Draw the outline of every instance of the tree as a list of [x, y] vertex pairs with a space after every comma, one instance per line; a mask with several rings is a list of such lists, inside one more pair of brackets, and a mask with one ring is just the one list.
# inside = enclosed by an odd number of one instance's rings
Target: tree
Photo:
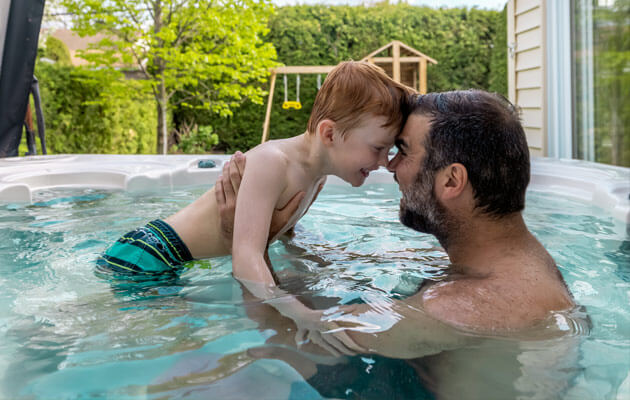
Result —
[[261, 84], [267, 80], [269, 68], [274, 67], [276, 54], [273, 45], [264, 42], [263, 38], [268, 32], [267, 21], [274, 9], [268, 0], [60, 0], [62, 4], [73, 17], [73, 30], [82, 36], [104, 34], [103, 39], [86, 51], [82, 52], [81, 56], [96, 65], [106, 66], [119, 65], [136, 65], [150, 84], [156, 101], [158, 114], [157, 132], [158, 138], [158, 152], [166, 153], [168, 141], [167, 132], [167, 115], [170, 101], [175, 93], [180, 93], [176, 102], [192, 107], [206, 108], [222, 116], [227, 116], [247, 98], [255, 103], [262, 103], [264, 92]]
[[618, 0], [611, 4], [595, 8], [593, 13], [594, 27], [594, 57], [595, 80], [594, 85], [595, 99], [594, 104], [596, 161], [624, 166], [630, 166], [630, 113], [630, 96], [630, 75], [627, 71], [630, 66], [630, 27], [628, 23], [628, 13], [630, 9], [630, 0]]
[[60, 40], [52, 36], [47, 36], [45, 43], [45, 47], [43, 50], [43, 57], [56, 61], [60, 65], [65, 66], [69, 66], [72, 64], [71, 60], [71, 56], [69, 51], [66, 45]]

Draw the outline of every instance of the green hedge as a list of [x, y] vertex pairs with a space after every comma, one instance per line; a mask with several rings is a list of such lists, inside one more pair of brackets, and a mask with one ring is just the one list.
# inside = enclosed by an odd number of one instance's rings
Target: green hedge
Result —
[[[505, 12], [471, 9], [436, 9], [403, 4], [395, 5], [382, 4], [375, 6], [296, 6], [279, 8], [269, 23], [268, 39], [275, 46], [279, 61], [286, 65], [334, 65], [341, 61], [352, 59], [357, 60], [392, 40], [399, 40], [438, 60], [439, 64], [428, 67], [428, 91], [437, 91], [470, 88], [482, 88], [507, 94]], [[37, 62], [36, 72], [40, 85], [46, 122], [49, 153], [154, 153], [156, 146], [156, 106], [149, 89], [141, 81], [125, 80], [120, 72], [68, 67]], [[265, 106], [245, 101], [230, 118], [221, 118], [210, 111], [186, 108], [173, 108], [173, 129], [186, 123], [206, 127], [218, 135], [219, 142], [215, 149], [230, 152], [248, 149], [260, 143]], [[284, 99], [283, 76], [278, 76], [271, 117], [271, 139], [288, 137], [304, 132], [317, 89], [315, 75], [302, 75], [300, 93], [302, 110], [283, 110], [281, 106]], [[47, 43], [47, 51], [61, 61], [65, 53], [54, 42]], [[200, 138], [196, 136], [187, 139], [192, 151], [214, 136]], [[288, 100], [295, 100], [295, 75], [289, 75]]]
[[39, 81], [46, 127], [46, 139], [49, 153], [107, 153], [130, 154], [153, 153], [156, 147], [155, 127], [157, 118], [155, 103], [149, 90], [142, 81], [125, 80], [122, 73], [111, 70], [94, 70], [78, 67], [69, 67], [41, 62], [37, 62], [35, 73]]
[[[428, 91], [439, 91], [472, 88], [488, 89], [506, 94], [507, 88], [505, 42], [505, 13], [474, 9], [436, 9], [403, 4], [393, 5], [384, 4], [370, 7], [334, 6], [303, 6], [281, 7], [270, 21], [268, 38], [275, 46], [279, 61], [287, 65], [334, 65], [342, 61], [352, 59], [357, 60], [393, 40], [399, 40], [437, 60], [440, 64], [428, 66]], [[200, 125], [211, 125], [220, 138], [219, 148], [229, 152], [249, 149], [260, 142], [265, 106], [245, 103], [229, 118], [223, 119], [206, 112], [180, 108], [175, 110], [174, 121], [194, 121]], [[302, 75], [301, 79], [300, 98], [303, 106], [301, 110], [282, 110], [284, 95], [282, 76], [278, 76], [272, 110], [270, 135], [272, 139], [292, 136], [304, 132], [316, 91], [316, 75]], [[289, 75], [289, 100], [295, 99], [295, 75]]]
[[488, 86], [487, 90], [500, 93], [507, 97], [508, 93], [507, 50], [507, 4], [501, 13], [497, 14], [495, 23], [496, 31], [491, 56]]

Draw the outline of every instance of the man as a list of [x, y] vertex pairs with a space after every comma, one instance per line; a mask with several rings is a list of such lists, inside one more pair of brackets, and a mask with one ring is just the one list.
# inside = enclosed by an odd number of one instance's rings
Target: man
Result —
[[575, 304], [552, 258], [526, 227], [522, 214], [525, 204], [525, 193], [530, 177], [529, 152], [517, 111], [504, 99], [484, 91], [457, 91], [417, 97], [403, 131], [397, 141], [399, 151], [387, 168], [393, 172], [402, 192], [400, 219], [403, 224], [415, 230], [435, 235], [447, 253], [452, 264], [452, 275], [449, 280], [423, 287], [416, 300], [430, 316], [457, 327], [487, 332], [510, 331], [526, 328], [548, 317], [550, 313], [574, 308]]
[[[396, 141], [398, 153], [388, 165], [402, 191], [400, 219], [403, 224], [417, 231], [435, 235], [449, 256], [451, 263], [445, 279], [423, 284], [416, 294], [391, 304], [387, 312], [394, 323], [374, 332], [361, 323], [380, 310], [372, 310], [369, 304], [345, 306], [337, 311], [335, 322], [346, 327], [345, 332], [367, 352], [394, 358], [417, 359], [411, 364], [437, 394], [453, 389], [453, 395], [482, 381], [480, 374], [492, 374], [498, 365], [506, 365], [498, 370], [515, 376], [504, 379], [508, 391], [515, 389], [512, 380], [524, 371], [537, 372], [541, 368], [532, 360], [541, 360], [540, 355], [524, 357], [521, 343], [512, 341], [501, 357], [488, 357], [488, 346], [483, 350], [484, 337], [511, 337], [546, 339], [566, 335], [568, 326], [581, 325], [572, 312], [576, 305], [552, 258], [526, 227], [522, 214], [525, 204], [525, 193], [530, 177], [529, 152], [517, 110], [503, 97], [477, 90], [418, 95], [411, 101], [408, 120]], [[572, 353], [571, 346], [540, 353], [551, 357], [548, 366]], [[530, 375], [518, 378], [527, 385], [528, 380], [540, 380]], [[229, 215], [230, 201], [222, 201], [223, 210]], [[563, 377], [551, 386], [562, 387], [567, 382]], [[522, 360], [530, 360], [527, 368]], [[487, 376], [486, 382], [494, 380]]]

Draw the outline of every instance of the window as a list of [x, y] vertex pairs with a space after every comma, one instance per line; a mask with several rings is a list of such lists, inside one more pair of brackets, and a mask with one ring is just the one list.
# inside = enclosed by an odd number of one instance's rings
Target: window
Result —
[[572, 74], [573, 96], [573, 154], [574, 158], [630, 167], [630, 0], [572, 0], [572, 53], [573, 63]]

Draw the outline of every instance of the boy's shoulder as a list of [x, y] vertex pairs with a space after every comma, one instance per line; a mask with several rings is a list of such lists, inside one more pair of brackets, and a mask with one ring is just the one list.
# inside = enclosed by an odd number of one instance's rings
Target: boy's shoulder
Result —
[[291, 160], [285, 149], [281, 146], [277, 145], [276, 141], [270, 141], [257, 146], [246, 153], [247, 161], [245, 170], [248, 171], [248, 175], [256, 176], [259, 179], [265, 180], [266, 178], [283, 181], [284, 183], [285, 179], [279, 179], [286, 176], [291, 164]]
[[262, 162], [278, 166], [282, 166], [288, 164], [290, 160], [289, 156], [279, 140], [274, 140], [263, 143], [253, 148], [246, 153], [248, 162], [252, 161], [258, 164]]

